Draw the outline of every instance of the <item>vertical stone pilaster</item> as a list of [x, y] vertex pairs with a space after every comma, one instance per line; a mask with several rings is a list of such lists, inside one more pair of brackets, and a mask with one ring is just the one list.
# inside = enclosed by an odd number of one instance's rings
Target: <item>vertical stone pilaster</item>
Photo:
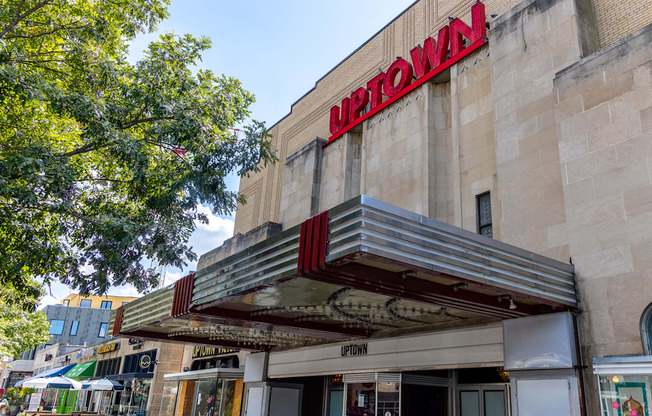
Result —
[[326, 141], [316, 136], [312, 141], [291, 154], [286, 158], [281, 196], [280, 221], [284, 229], [300, 224], [304, 220], [318, 213], [320, 193], [322, 156], [323, 152], [322, 148]]
[[569, 255], [568, 241], [563, 232], [566, 222], [557, 134], [554, 109], [557, 99], [553, 91], [554, 74], [578, 61], [582, 55], [591, 51], [590, 20], [583, 16], [582, 2], [574, 0], [524, 0], [494, 20], [489, 31], [495, 132], [499, 214], [497, 219], [502, 241], [563, 261], [568, 261]]

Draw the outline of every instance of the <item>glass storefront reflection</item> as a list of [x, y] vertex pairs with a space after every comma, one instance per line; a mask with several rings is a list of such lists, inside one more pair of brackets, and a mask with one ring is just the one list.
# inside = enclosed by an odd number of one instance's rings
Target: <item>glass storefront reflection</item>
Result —
[[375, 392], [376, 383], [348, 383], [347, 389], [346, 416], [374, 416], [375, 412], [376, 390]]
[[396, 382], [379, 382], [377, 385], [377, 396], [378, 400], [377, 409], [377, 416], [399, 416], [400, 402], [400, 383]]
[[179, 381], [165, 381], [164, 383], [162, 397], [161, 401], [160, 416], [174, 416], [179, 384]]
[[242, 390], [243, 386], [242, 379], [230, 380], [219, 378], [210, 378], [197, 380], [165, 381], [162, 405], [159, 416], [238, 416], [241, 410]]
[[652, 396], [651, 392], [652, 384], [652, 376], [648, 375], [610, 375], [606, 376], [600, 376], [600, 384], [602, 407], [605, 416], [652, 416], [650, 412], [650, 406], [652, 403]]
[[193, 416], [214, 416], [216, 402], [219, 406], [220, 401], [222, 382], [215, 380], [200, 380], [198, 383], [197, 392], [195, 396], [195, 408], [193, 412]]
[[121, 393], [118, 408], [118, 416], [144, 416], [146, 411], [149, 395], [149, 391], [151, 384], [151, 379], [133, 379], [130, 381], [124, 380], [124, 389]]

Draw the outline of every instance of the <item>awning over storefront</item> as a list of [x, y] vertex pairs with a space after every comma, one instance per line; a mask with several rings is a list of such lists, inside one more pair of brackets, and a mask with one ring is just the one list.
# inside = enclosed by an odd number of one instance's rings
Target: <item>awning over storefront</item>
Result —
[[45, 371], [34, 376], [20, 381], [16, 383], [16, 387], [21, 387], [23, 383], [29, 380], [46, 377], [54, 377], [65, 374], [76, 365], [72, 364], [66, 366], [54, 368]]
[[96, 360], [88, 362], [77, 364], [69, 371], [66, 373], [66, 377], [72, 378], [79, 381], [80, 380], [89, 378], [94, 376], [96, 367]]
[[219, 378], [228, 379], [232, 379], [243, 378], [244, 374], [244, 368], [215, 368], [203, 370], [193, 371], [178, 373], [164, 375], [165, 381], [191, 380], [210, 379], [215, 379]]
[[634, 356], [615, 356], [600, 358], [595, 358], [593, 361], [594, 374], [601, 376], [642, 374], [640, 375], [652, 375], [652, 356], [632, 355]]
[[155, 339], [256, 350], [293, 347], [364, 338], [383, 331], [414, 330], [457, 327], [574, 308], [576, 304], [573, 266], [416, 214], [365, 196], [359, 196], [205, 268], [167, 287], [116, 310], [113, 332], [134, 338]]

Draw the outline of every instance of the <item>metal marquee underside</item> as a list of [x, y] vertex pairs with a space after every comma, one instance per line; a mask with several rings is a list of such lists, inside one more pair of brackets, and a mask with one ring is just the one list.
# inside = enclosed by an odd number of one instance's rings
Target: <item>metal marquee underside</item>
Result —
[[259, 350], [294, 347], [370, 337], [393, 331], [431, 329], [440, 326], [463, 326], [482, 320], [498, 320], [575, 308], [577, 303], [572, 266], [431, 219], [364, 196], [359, 196], [182, 279], [174, 284], [126, 305], [117, 311], [113, 331], [115, 335]]

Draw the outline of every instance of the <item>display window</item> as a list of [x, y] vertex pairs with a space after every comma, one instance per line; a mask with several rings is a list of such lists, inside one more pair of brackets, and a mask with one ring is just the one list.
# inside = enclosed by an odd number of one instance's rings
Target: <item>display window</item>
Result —
[[347, 398], [346, 403], [346, 416], [374, 416], [375, 412], [376, 394], [376, 382], [371, 382], [369, 383], [348, 383], [346, 387]]
[[652, 375], [600, 375], [601, 404], [604, 416], [652, 416], [650, 412], [650, 404], [652, 404], [652, 396], [651, 392], [652, 384]]
[[45, 389], [42, 393], [40, 406], [44, 410], [48, 411], [52, 410], [56, 403], [57, 396], [58, 390], [54, 389]]
[[173, 381], [165, 381], [164, 390], [160, 416], [240, 416], [243, 385], [242, 379], [232, 380], [217, 378], [208, 378], [208, 379]]
[[177, 400], [179, 412], [176, 414], [179, 416], [190, 416], [192, 412], [197, 382], [196, 380], [181, 381], [181, 387], [178, 393], [178, 400]]
[[131, 382], [127, 381], [123, 384], [125, 389], [121, 392], [117, 415], [119, 416], [144, 416], [147, 406], [149, 395], [149, 391], [151, 384], [151, 379], [132, 379]]
[[179, 381], [165, 381], [164, 383], [162, 396], [161, 401], [160, 416], [174, 416], [177, 399], [179, 388]]
[[192, 416], [215, 416], [215, 407], [216, 403], [220, 403], [221, 395], [222, 382], [217, 380], [199, 380], [197, 387], [197, 391], [195, 397], [195, 404]]

